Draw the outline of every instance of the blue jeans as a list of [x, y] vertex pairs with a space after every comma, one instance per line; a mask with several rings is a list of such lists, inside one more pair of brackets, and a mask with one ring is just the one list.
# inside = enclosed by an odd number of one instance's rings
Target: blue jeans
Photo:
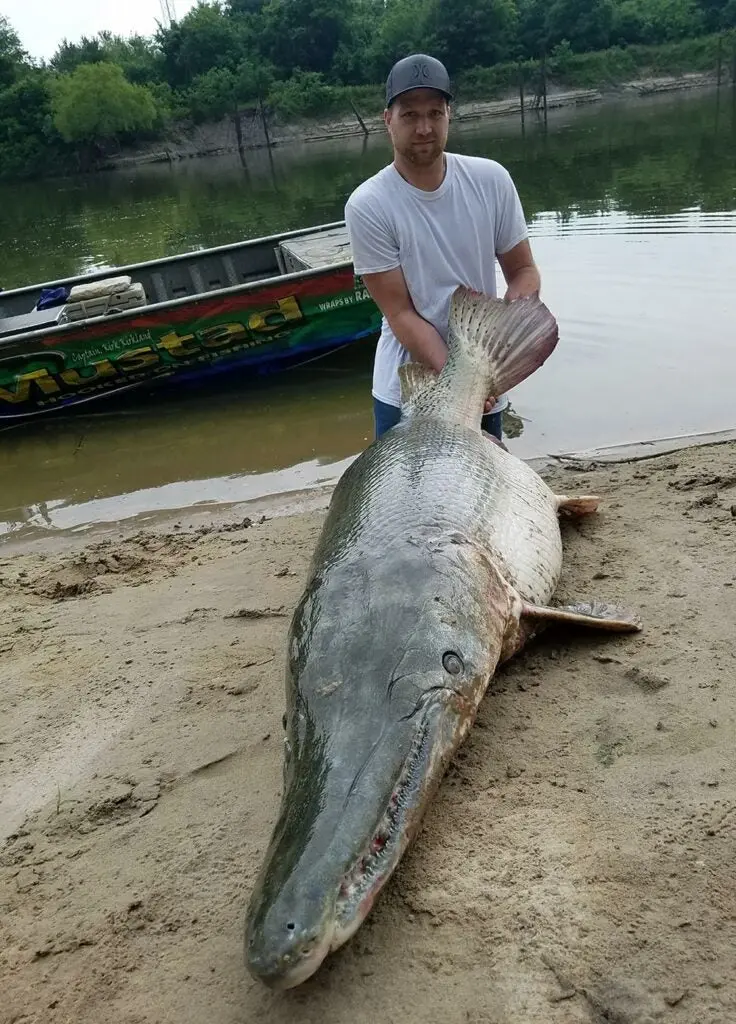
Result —
[[[399, 422], [400, 418], [400, 408], [382, 402], [373, 398], [374, 410], [375, 434], [376, 439]], [[481, 420], [481, 428], [502, 441], [502, 412], [497, 413], [484, 415]]]

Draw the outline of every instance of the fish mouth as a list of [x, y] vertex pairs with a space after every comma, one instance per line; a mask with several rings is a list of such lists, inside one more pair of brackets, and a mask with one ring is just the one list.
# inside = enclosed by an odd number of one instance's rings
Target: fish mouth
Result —
[[406, 718], [416, 718], [414, 736], [383, 811], [359, 854], [342, 870], [335, 887], [325, 893], [320, 923], [309, 935], [301, 934], [288, 949], [265, 957], [247, 956], [250, 972], [273, 990], [286, 990], [296, 987], [315, 974], [329, 954], [345, 944], [355, 933], [370, 912], [378, 895], [393, 873], [403, 853], [419, 829], [424, 810], [441, 779], [448, 760], [464, 737], [470, 725], [469, 717], [448, 713], [459, 696], [454, 689], [439, 687], [426, 693], [422, 704]]
[[[439, 751], [434, 752], [432, 718], [445, 709], [445, 702], [435, 690], [435, 699], [420, 720], [411, 746], [395, 784], [386, 808], [366, 846], [342, 880], [336, 901], [334, 929], [331, 950], [335, 949], [350, 939], [369, 912], [378, 894], [394, 870], [404, 850], [419, 827], [422, 811], [429, 797], [433, 762], [439, 760]], [[455, 690], [442, 690], [442, 697], [456, 698]]]

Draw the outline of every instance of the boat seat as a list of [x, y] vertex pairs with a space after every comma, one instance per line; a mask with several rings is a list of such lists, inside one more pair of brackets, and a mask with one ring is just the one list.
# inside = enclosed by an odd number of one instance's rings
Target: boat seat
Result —
[[73, 286], [70, 291], [67, 302], [88, 301], [104, 296], [120, 293], [131, 287], [132, 281], [131, 276], [118, 276], [84, 283]]
[[[128, 285], [117, 290], [99, 293], [83, 299], [75, 295], [76, 288], [71, 291], [68, 302], [64, 305], [59, 316], [59, 323], [68, 323], [113, 314], [146, 305], [147, 299], [143, 285], [139, 283], [131, 284], [128, 277]], [[117, 278], [117, 282], [125, 282], [126, 279]], [[107, 282], [95, 282], [101, 285]]]

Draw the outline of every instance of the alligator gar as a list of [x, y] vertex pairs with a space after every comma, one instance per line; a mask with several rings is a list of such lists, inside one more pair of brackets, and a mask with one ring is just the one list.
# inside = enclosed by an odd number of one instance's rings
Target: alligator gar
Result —
[[558, 326], [538, 296], [509, 303], [460, 288], [452, 298], [446, 365], [439, 374], [412, 362], [401, 367], [402, 421], [363, 451], [337, 483], [289, 631], [286, 672], [284, 786], [279, 815], [250, 902], [244, 940], [249, 972], [273, 988], [292, 988], [312, 975], [328, 955], [354, 935], [421, 826], [422, 817], [454, 753], [466, 738], [494, 671], [549, 621], [563, 620], [615, 631], [640, 630], [638, 618], [610, 605], [596, 602], [550, 607], [563, 564], [559, 512], [581, 515], [597, 510], [597, 496], [557, 496], [530, 466], [482, 434], [480, 423], [485, 397], [506, 392], [543, 364], [558, 343]]

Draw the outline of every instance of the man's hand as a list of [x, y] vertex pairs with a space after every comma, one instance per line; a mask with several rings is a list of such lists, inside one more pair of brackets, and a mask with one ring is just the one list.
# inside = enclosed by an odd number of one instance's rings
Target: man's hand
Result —
[[541, 285], [539, 272], [534, 262], [529, 242], [525, 239], [505, 254], [498, 254], [498, 259], [508, 287], [503, 301], [508, 303], [518, 299], [538, 294]]
[[484, 410], [484, 414], [489, 413], [495, 404], [497, 400], [495, 396], [491, 396], [485, 401]]
[[504, 299], [505, 302], [509, 303], [519, 299], [536, 295], [539, 293], [540, 283], [538, 272], [533, 268], [529, 268], [522, 271], [512, 279], [508, 286]]

